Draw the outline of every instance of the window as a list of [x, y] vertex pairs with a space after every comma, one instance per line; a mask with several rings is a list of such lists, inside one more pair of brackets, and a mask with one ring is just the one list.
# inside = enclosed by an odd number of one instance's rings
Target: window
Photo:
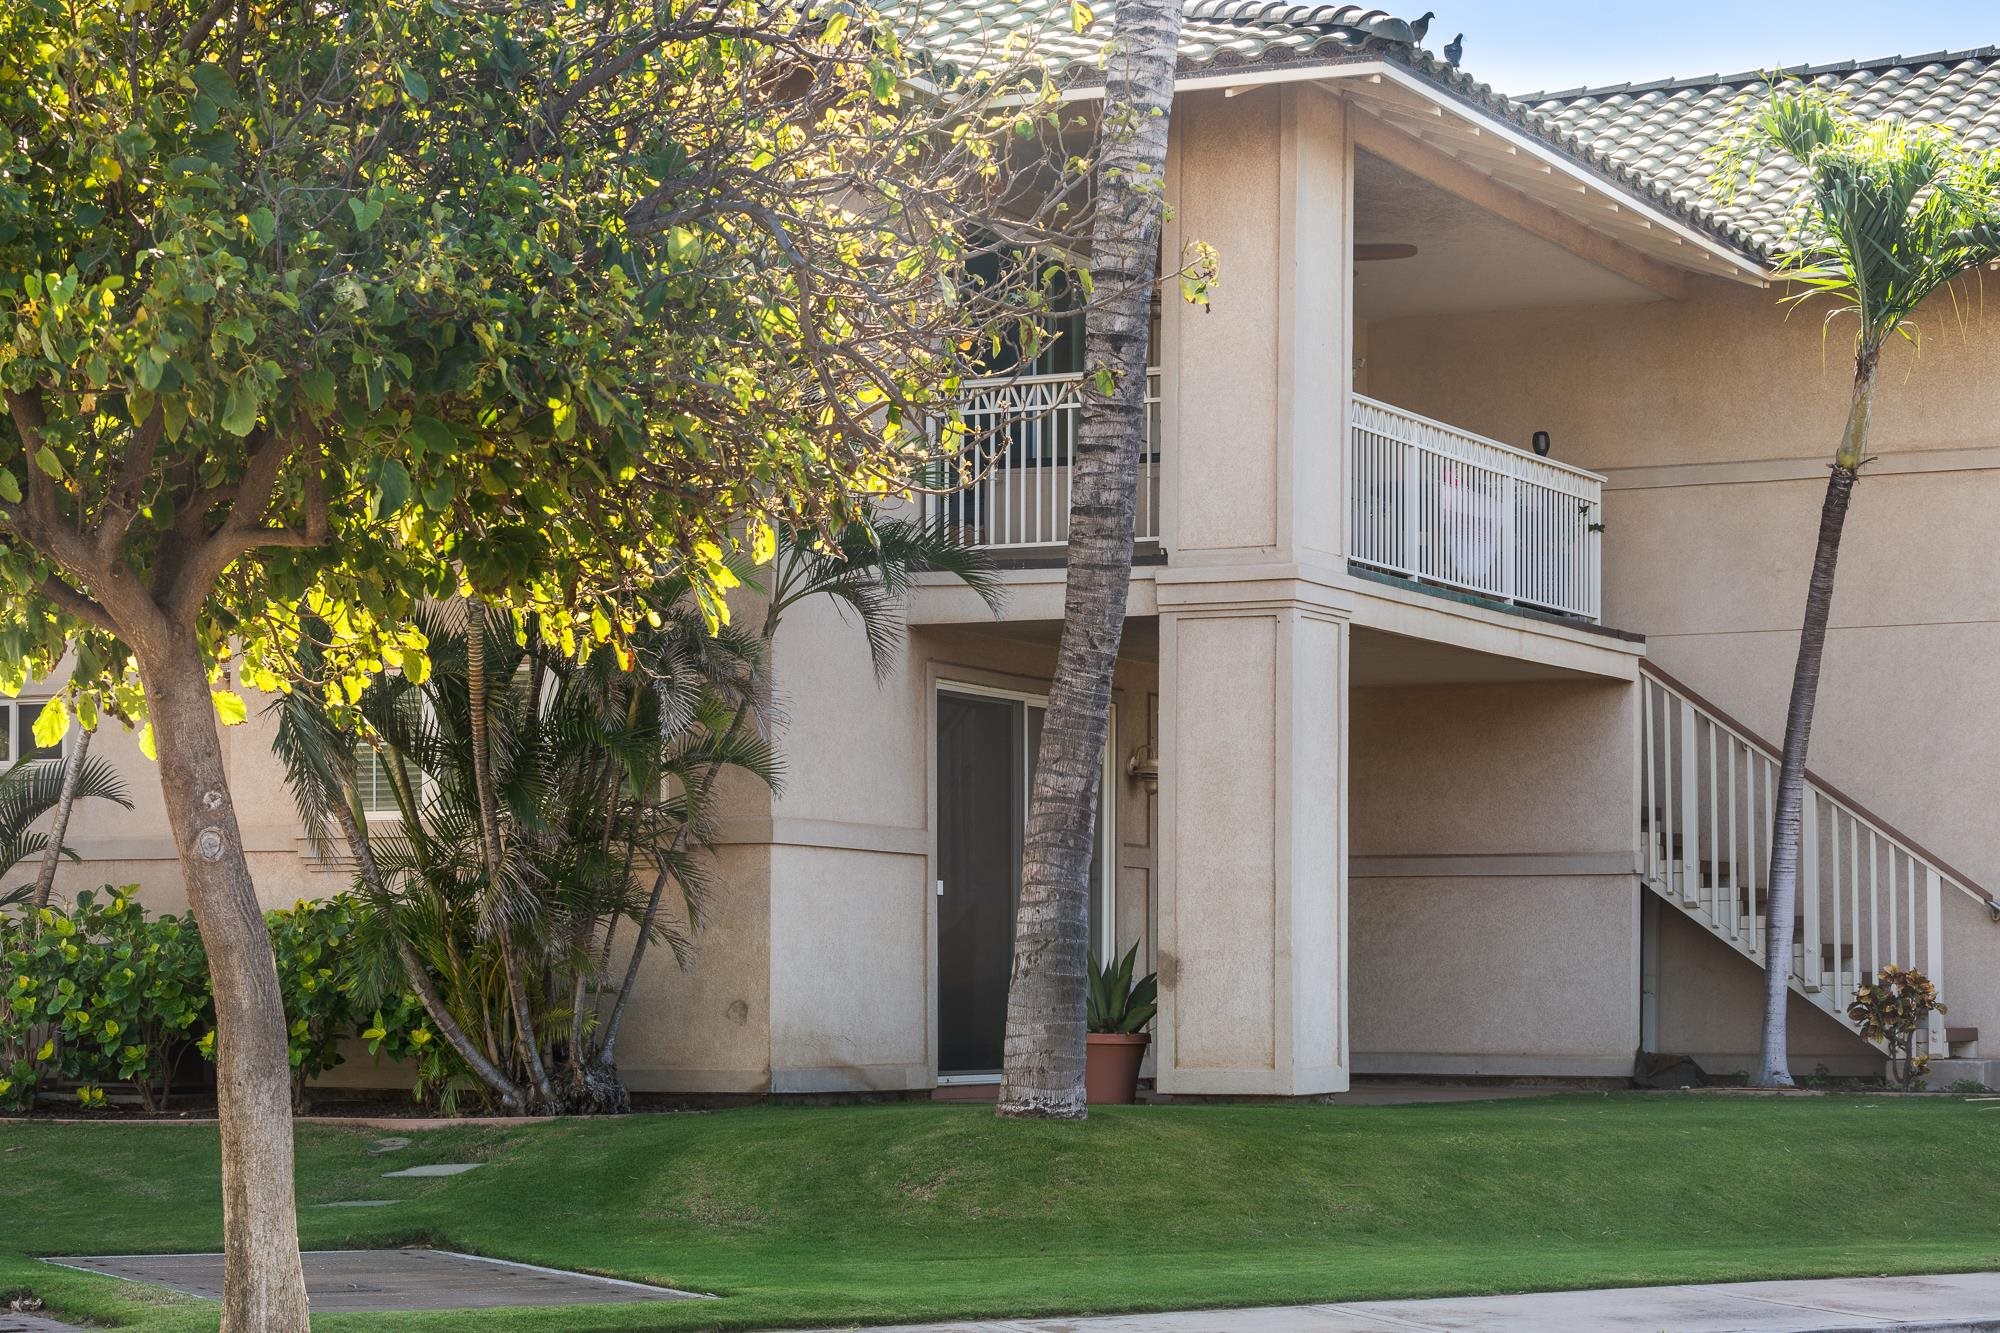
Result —
[[41, 747], [36, 745], [33, 734], [34, 723], [46, 703], [46, 699], [0, 700], [0, 767], [9, 766], [20, 760], [47, 761], [60, 759], [65, 751], [65, 746]]
[[401, 820], [401, 809], [397, 801], [389, 769], [390, 760], [373, 746], [364, 741], [357, 743], [355, 753], [357, 789], [363, 811], [370, 819], [386, 818]]

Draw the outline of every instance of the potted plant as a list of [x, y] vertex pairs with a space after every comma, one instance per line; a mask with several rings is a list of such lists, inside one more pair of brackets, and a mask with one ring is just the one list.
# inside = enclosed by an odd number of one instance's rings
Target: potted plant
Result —
[[1156, 1012], [1157, 979], [1152, 973], [1134, 983], [1132, 975], [1138, 947], [1136, 943], [1116, 966], [1107, 969], [1091, 958], [1087, 1016], [1086, 1091], [1088, 1104], [1130, 1104], [1135, 1100], [1138, 1076], [1150, 1035], [1142, 1030]]

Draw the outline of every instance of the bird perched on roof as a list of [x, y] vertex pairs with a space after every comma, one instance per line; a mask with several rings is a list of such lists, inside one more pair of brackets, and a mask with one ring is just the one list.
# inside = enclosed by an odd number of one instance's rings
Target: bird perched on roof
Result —
[[1459, 66], [1463, 52], [1463, 35], [1461, 31], [1444, 49], [1443, 54], [1448, 66], [1455, 69]]
[[1420, 46], [1426, 35], [1431, 22], [1435, 15], [1434, 11], [1428, 11], [1409, 23], [1415, 43]]

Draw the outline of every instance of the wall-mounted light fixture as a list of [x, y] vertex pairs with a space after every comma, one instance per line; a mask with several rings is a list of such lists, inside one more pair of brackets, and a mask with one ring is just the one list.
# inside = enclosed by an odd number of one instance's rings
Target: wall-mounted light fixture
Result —
[[1550, 433], [1544, 430], [1538, 430], [1532, 434], [1532, 447], [1535, 454], [1539, 456], [1547, 456], [1550, 452], [1552, 447]]
[[1142, 745], [1133, 751], [1126, 766], [1127, 776], [1133, 780], [1143, 782], [1148, 792], [1158, 793], [1159, 765], [1157, 756], [1150, 745]]

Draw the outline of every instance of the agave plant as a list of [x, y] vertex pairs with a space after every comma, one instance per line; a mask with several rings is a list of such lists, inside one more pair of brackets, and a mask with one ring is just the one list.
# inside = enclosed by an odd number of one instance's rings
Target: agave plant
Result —
[[1086, 1006], [1087, 1031], [1100, 1034], [1134, 1034], [1142, 1030], [1155, 1016], [1157, 1008], [1157, 976], [1150, 973], [1135, 982], [1132, 977], [1139, 946], [1136, 942], [1117, 964], [1106, 968], [1093, 957], [1089, 961], [1089, 982]]
[[[712, 886], [709, 866], [718, 778], [733, 769], [775, 786], [780, 768], [767, 738], [769, 646], [786, 611], [809, 597], [830, 596], [857, 615], [880, 671], [892, 662], [901, 640], [900, 597], [920, 566], [955, 573], [991, 601], [994, 581], [976, 556], [930, 527], [892, 520], [823, 540], [799, 536], [785, 542], [767, 572], [765, 619], [756, 631], [709, 626], [687, 583], [664, 581], [649, 596], [647, 626], [619, 651], [607, 646], [574, 658], [528, 622], [464, 603], [426, 609], [420, 626], [431, 643], [426, 678], [380, 677], [352, 707], [333, 707], [311, 689], [279, 698], [277, 747], [305, 823], [317, 845], [346, 848], [376, 920], [368, 942], [381, 986], [409, 984], [476, 1089], [508, 1110], [616, 1111], [629, 1104], [614, 1063], [617, 1035], [649, 947], [664, 944], [682, 964]], [[398, 818], [371, 822], [359, 791], [362, 764], [372, 765], [392, 794]], [[627, 926], [623, 974], [611, 973]]]

